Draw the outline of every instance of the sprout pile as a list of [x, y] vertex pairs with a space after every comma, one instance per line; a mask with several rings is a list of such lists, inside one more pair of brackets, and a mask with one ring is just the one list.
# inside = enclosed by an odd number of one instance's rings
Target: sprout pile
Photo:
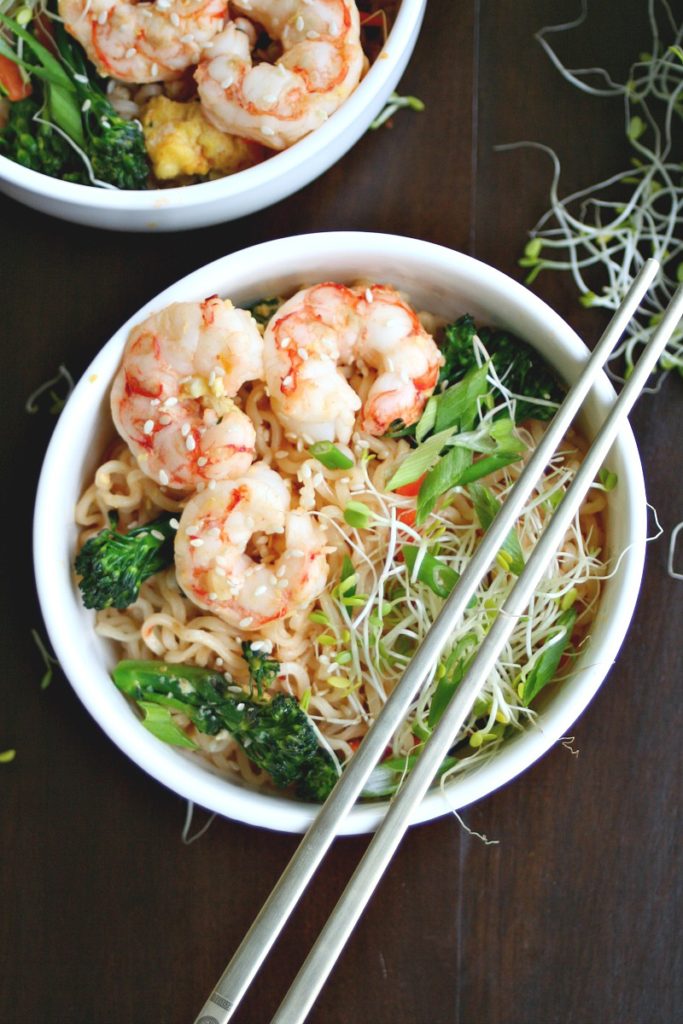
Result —
[[[603, 180], [564, 197], [560, 196], [560, 158], [547, 146], [526, 142], [498, 148], [511, 149], [518, 145], [535, 147], [550, 155], [554, 170], [550, 193], [551, 205], [532, 230], [520, 265], [530, 269], [526, 281], [531, 284], [542, 270], [560, 270], [572, 273], [583, 306], [616, 310], [644, 261], [651, 256], [662, 262], [662, 270], [612, 359], [622, 359], [626, 377], [632, 370], [639, 346], [647, 341], [683, 276], [683, 165], [680, 158], [680, 143], [683, 132], [683, 24], [677, 24], [667, 0], [648, 0], [648, 14], [652, 38], [649, 52], [641, 53], [633, 65], [625, 82], [617, 82], [603, 68], [567, 69], [550, 44], [548, 35], [577, 27], [585, 20], [587, 9], [583, 0], [581, 16], [573, 22], [541, 29], [536, 38], [564, 79], [591, 96], [622, 100], [626, 136], [633, 152], [629, 166]], [[675, 369], [683, 376], [683, 325], [678, 326], [660, 362], [663, 370]]]

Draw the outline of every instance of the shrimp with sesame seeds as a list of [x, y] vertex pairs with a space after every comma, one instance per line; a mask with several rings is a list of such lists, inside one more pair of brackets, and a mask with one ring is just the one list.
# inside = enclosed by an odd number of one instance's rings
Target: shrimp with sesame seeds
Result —
[[201, 302], [176, 303], [156, 312], [131, 330], [111, 393], [111, 407], [115, 427], [129, 446], [143, 472], [165, 487], [181, 490], [196, 490], [200, 484], [237, 477], [247, 471], [255, 456], [255, 431], [251, 420], [232, 400], [244, 382], [263, 378], [263, 341], [251, 313], [234, 307], [230, 301], [213, 296]]
[[271, 38], [281, 43], [282, 55], [272, 64], [266, 60], [253, 64], [251, 39], [238, 22], [230, 22], [203, 55], [195, 74], [200, 99], [206, 116], [222, 131], [252, 139], [271, 149], [284, 150], [316, 128], [332, 114], [355, 88], [361, 77], [365, 60], [361, 46], [358, 10], [353, 0], [238, 0], [231, 5], [233, 10], [262, 25]]
[[58, 8], [66, 28], [86, 50], [88, 56], [102, 75], [133, 83], [179, 80], [187, 69], [197, 64], [202, 51], [225, 25], [228, 9], [227, 0], [157, 0], [153, 2], [117, 2], [113, 0], [59, 0]]
[[[417, 315], [394, 288], [382, 285], [349, 287], [327, 282], [301, 290], [281, 306], [269, 322], [264, 337], [264, 371], [273, 409], [285, 429], [308, 441], [349, 441], [360, 409], [360, 429], [376, 437], [386, 433], [393, 421], [401, 420], [407, 426], [417, 421], [434, 389], [443, 359], [435, 342], [420, 323]], [[363, 403], [346, 378], [342, 369], [352, 363], [377, 372]]]
[[[284, 618], [315, 600], [324, 589], [328, 573], [325, 534], [308, 513], [290, 509], [290, 491], [285, 479], [264, 463], [255, 463], [240, 479], [218, 483], [213, 490], [205, 490], [193, 496], [184, 509], [175, 540], [175, 563], [177, 580], [184, 593], [196, 604], [241, 630], [252, 631]], [[276, 547], [272, 546], [273, 534], [276, 538]]]

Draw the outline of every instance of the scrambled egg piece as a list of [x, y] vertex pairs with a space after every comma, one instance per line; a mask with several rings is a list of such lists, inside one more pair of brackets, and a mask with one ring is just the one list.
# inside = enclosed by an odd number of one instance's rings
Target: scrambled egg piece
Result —
[[263, 160], [263, 148], [249, 140], [223, 133], [214, 127], [204, 116], [199, 101], [177, 102], [160, 95], [152, 97], [144, 108], [141, 117], [146, 146], [156, 178], [161, 181], [194, 176], [217, 178], [231, 174]]

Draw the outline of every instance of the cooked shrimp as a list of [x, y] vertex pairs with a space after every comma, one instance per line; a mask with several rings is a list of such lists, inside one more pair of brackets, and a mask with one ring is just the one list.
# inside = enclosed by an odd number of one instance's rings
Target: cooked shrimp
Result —
[[231, 6], [261, 24], [272, 38], [281, 42], [283, 53], [275, 63], [252, 63], [250, 38], [237, 23], [230, 23], [213, 41], [211, 48], [203, 54], [195, 75], [201, 102], [207, 117], [223, 131], [252, 139], [272, 149], [285, 149], [316, 128], [334, 112], [358, 84], [365, 60], [361, 46], [358, 11], [354, 0], [240, 0]]
[[139, 3], [134, 0], [122, 3], [111, 0], [59, 0], [59, 11], [67, 29], [85, 49], [100, 74], [128, 82], [143, 83], [179, 79], [188, 68], [197, 64], [202, 50], [224, 26], [228, 5], [227, 0], [163, 0]]
[[378, 371], [361, 410], [360, 428], [376, 437], [386, 433], [391, 423], [400, 419], [406, 426], [416, 422], [435, 386], [442, 358], [433, 338], [424, 330], [416, 314], [392, 287], [377, 285], [365, 288], [329, 283], [306, 288], [289, 299], [270, 320], [264, 336], [264, 370], [273, 408], [284, 428], [309, 441], [336, 440], [346, 443], [350, 438], [361, 401], [340, 368], [356, 361]]
[[[183, 511], [175, 541], [175, 561], [178, 584], [194, 603], [242, 630], [258, 630], [268, 623], [286, 617], [299, 608], [309, 604], [324, 590], [328, 572], [324, 533], [306, 512], [291, 509], [289, 488], [282, 477], [263, 463], [256, 463], [239, 479], [217, 484], [215, 489], [202, 491], [191, 498]], [[261, 560], [257, 561], [247, 553], [248, 545], [252, 548], [259, 535], [283, 535], [283, 553], [271, 558], [260, 548]]]
[[249, 467], [255, 455], [255, 430], [249, 417], [235, 406], [233, 399], [244, 382], [263, 377], [261, 336], [251, 314], [214, 295], [204, 301], [171, 304], [132, 329], [111, 391], [111, 407], [115, 426], [137, 459], [141, 469], [160, 484], [177, 489], [195, 489], [201, 481], [220, 480], [241, 476]]

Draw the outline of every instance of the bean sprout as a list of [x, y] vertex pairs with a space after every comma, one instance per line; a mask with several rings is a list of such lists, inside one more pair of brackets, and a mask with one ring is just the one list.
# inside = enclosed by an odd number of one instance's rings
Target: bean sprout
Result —
[[[631, 373], [638, 347], [645, 343], [660, 319], [678, 283], [683, 280], [683, 165], [671, 152], [683, 113], [683, 25], [677, 25], [667, 0], [648, 0], [648, 15], [652, 35], [651, 52], [640, 54], [624, 83], [615, 82], [604, 68], [568, 69], [562, 62], [546, 37], [580, 26], [587, 16], [587, 0], [582, 0], [581, 14], [575, 21], [542, 29], [535, 37], [565, 80], [589, 95], [601, 98], [622, 97], [626, 137], [635, 151], [630, 166], [606, 179], [561, 198], [559, 188], [561, 167], [558, 155], [546, 146], [529, 141], [497, 147], [501, 151], [528, 145], [548, 154], [553, 166], [549, 208], [533, 228], [520, 265], [530, 269], [525, 283], [531, 284], [542, 270], [570, 270], [584, 306], [616, 310], [645, 259], [652, 256], [661, 262], [662, 270], [611, 359], [623, 359], [626, 377]], [[683, 376], [683, 325], [678, 326], [659, 363], [663, 371], [675, 369]], [[601, 275], [593, 288], [587, 283], [586, 273]], [[668, 35], [672, 43], [666, 45], [663, 37]], [[657, 17], [666, 24], [661, 31]]]

